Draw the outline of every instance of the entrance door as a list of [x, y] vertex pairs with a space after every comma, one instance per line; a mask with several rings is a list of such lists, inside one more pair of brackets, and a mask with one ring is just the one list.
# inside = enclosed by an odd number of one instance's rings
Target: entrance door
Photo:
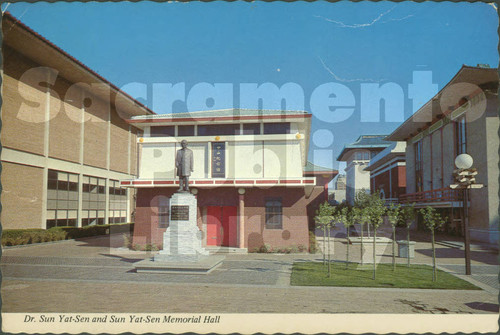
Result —
[[237, 207], [227, 206], [207, 206], [207, 246], [222, 246], [237, 247]]

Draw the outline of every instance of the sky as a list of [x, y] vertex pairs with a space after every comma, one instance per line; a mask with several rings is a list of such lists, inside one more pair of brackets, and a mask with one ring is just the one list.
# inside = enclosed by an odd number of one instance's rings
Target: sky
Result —
[[[306, 110], [313, 114], [309, 158], [315, 164], [341, 170], [346, 166], [335, 161], [344, 145], [353, 142], [362, 134], [389, 134], [418, 108], [447, 84], [463, 65], [488, 64], [492, 67], [498, 67], [498, 16], [495, 5], [486, 3], [416, 2], [292, 2], [220, 2], [160, 3], [143, 1], [135, 3], [19, 3], [3, 4], [2, 8], [108, 80], [159, 113], [181, 112], [206, 109], [268, 107]], [[267, 93], [280, 90], [286, 94], [285, 103], [269, 94], [261, 105], [255, 105], [255, 93], [252, 88], [263, 87]]]

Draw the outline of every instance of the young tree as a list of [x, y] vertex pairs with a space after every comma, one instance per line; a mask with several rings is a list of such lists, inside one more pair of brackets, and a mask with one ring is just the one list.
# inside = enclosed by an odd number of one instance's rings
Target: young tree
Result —
[[439, 228], [446, 222], [447, 218], [443, 218], [437, 210], [429, 206], [424, 209], [420, 209], [420, 213], [422, 214], [424, 221], [427, 227], [431, 230], [432, 240], [431, 238], [432, 246], [433, 268], [433, 281], [437, 280], [436, 260], [435, 253], [435, 229]]
[[[355, 207], [363, 210], [369, 207], [370, 199], [370, 197], [369, 190], [363, 189], [359, 190], [355, 195], [354, 205]], [[362, 239], [364, 232], [364, 224], [369, 222], [368, 221], [364, 221], [361, 223], [360, 221], [361, 233], [361, 239]], [[368, 233], [368, 237], [370, 236], [369, 229], [369, 225], [367, 225]]]
[[363, 255], [364, 251], [363, 238], [363, 225], [368, 222], [368, 217], [366, 214], [366, 209], [363, 209], [355, 207], [352, 209], [353, 213], [354, 221], [359, 223], [361, 231], [360, 235], [361, 249], [360, 264], [363, 265]]
[[377, 279], [376, 278], [376, 240], [377, 230], [383, 221], [383, 216], [386, 210], [385, 204], [385, 200], [380, 198], [380, 192], [375, 193], [370, 195], [369, 200], [369, 205], [367, 209], [368, 215], [370, 221], [373, 226], [373, 280]]
[[407, 253], [407, 267], [410, 267], [410, 252], [409, 254], [410, 246], [410, 227], [414, 220], [416, 215], [415, 207], [415, 203], [414, 203], [410, 205], [403, 206], [400, 211], [400, 219], [405, 225], [407, 229], [407, 248], [408, 246]]
[[402, 207], [398, 204], [391, 203], [388, 209], [387, 210], [387, 214], [388, 220], [392, 227], [392, 232], [393, 236], [392, 243], [392, 261], [393, 271], [395, 271], [396, 267], [395, 257], [396, 241], [396, 226], [399, 221], [400, 213], [400, 207]]
[[353, 208], [345, 207], [341, 209], [341, 220], [346, 228], [347, 230], [347, 237], [346, 235], [347, 241], [346, 262], [346, 269], [348, 268], [349, 260], [349, 239], [350, 227], [354, 225], [356, 219], [355, 215], [354, 210]]
[[328, 272], [330, 277], [330, 228], [331, 224], [334, 219], [334, 214], [335, 208], [330, 205], [326, 201], [322, 204], [320, 204], [319, 208], [316, 212], [315, 222], [323, 229], [324, 236], [323, 245], [323, 264], [325, 264], [325, 259], [326, 255], [325, 251], [325, 247], [327, 232], [328, 230]]

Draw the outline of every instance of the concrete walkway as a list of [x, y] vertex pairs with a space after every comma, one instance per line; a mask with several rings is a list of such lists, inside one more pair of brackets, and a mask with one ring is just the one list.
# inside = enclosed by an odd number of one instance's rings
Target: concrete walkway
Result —
[[[321, 260], [323, 255], [298, 254], [290, 255], [262, 254], [228, 254], [222, 266], [207, 275], [179, 275], [136, 273], [133, 269], [133, 263], [152, 256], [152, 253], [130, 251], [122, 247], [123, 236], [118, 234], [57, 243], [4, 249], [1, 263], [3, 278], [2, 289], [3, 313], [24, 312], [198, 312], [257, 313], [477, 313], [498, 313], [498, 290], [483, 283], [485, 290], [475, 291], [328, 287], [290, 287], [291, 268], [294, 261]], [[474, 256], [473, 271], [489, 278], [498, 272], [498, 266], [491, 262], [497, 255], [484, 253]], [[447, 271], [459, 273], [462, 260], [445, 246], [437, 263]], [[345, 244], [337, 237], [332, 258], [345, 260]], [[425, 252], [425, 244], [414, 262], [429, 264], [430, 257]], [[352, 248], [351, 260], [359, 260], [359, 254]], [[380, 257], [383, 262], [392, 260], [383, 253]]]

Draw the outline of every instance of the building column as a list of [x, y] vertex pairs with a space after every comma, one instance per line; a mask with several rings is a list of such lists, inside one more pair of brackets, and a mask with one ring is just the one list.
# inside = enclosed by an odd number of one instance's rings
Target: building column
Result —
[[240, 188], [239, 190], [238, 188], [239, 198], [239, 214], [238, 227], [239, 235], [238, 244], [239, 248], [245, 248], [245, 216], [244, 211], [245, 203], [244, 198], [245, 190], [244, 188]]

